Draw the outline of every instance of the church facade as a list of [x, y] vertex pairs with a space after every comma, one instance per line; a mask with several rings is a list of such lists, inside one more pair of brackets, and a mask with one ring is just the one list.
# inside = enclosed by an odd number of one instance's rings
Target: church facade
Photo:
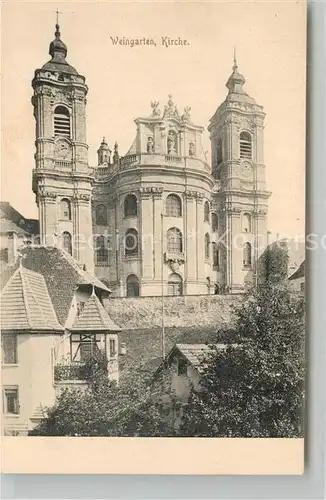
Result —
[[193, 123], [189, 106], [180, 114], [171, 96], [162, 110], [157, 102], [152, 102], [149, 116], [137, 118], [135, 138], [128, 152], [122, 157], [115, 143], [113, 153], [104, 137], [98, 149], [98, 166], [89, 166], [85, 110], [88, 89], [84, 78], [66, 61], [67, 49], [60, 36], [59, 26], [56, 25], [55, 39], [50, 45], [51, 60], [35, 72], [32, 84], [34, 91], [32, 100], [36, 125], [36, 146], [33, 187], [39, 212], [41, 244], [61, 246], [89, 271], [94, 273], [118, 296], [145, 296], [220, 293], [238, 293], [255, 280], [255, 267], [267, 237], [267, 201], [270, 193], [266, 190], [263, 151], [264, 111], [243, 89], [245, 81], [234, 61], [233, 71], [227, 83], [228, 94], [211, 119], [208, 127], [211, 141], [211, 166], [204, 154], [202, 142], [204, 128]]

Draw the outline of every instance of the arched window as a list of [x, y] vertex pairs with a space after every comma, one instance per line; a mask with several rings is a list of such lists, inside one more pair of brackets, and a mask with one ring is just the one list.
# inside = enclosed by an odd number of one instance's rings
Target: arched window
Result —
[[214, 242], [212, 242], [212, 248], [213, 262], [213, 266], [217, 268], [219, 267], [219, 251], [216, 243]]
[[251, 244], [248, 242], [246, 242], [243, 247], [243, 263], [244, 267], [250, 267], [252, 263], [252, 257]]
[[210, 257], [210, 237], [208, 233], [206, 233], [205, 236], [205, 259], [209, 259]]
[[212, 221], [212, 231], [214, 232], [218, 231], [218, 217], [216, 213], [212, 213], [211, 219]]
[[107, 225], [107, 210], [105, 205], [101, 204], [96, 207], [96, 224], [99, 225]]
[[183, 294], [183, 286], [182, 279], [180, 275], [176, 273], [171, 273], [168, 279], [168, 295], [179, 296]]
[[250, 133], [246, 132], [241, 132], [240, 135], [240, 158], [244, 158], [251, 159], [252, 157], [252, 139]]
[[250, 214], [246, 213], [245, 212], [242, 216], [242, 232], [249, 233], [251, 232], [251, 218]]
[[139, 251], [138, 232], [134, 229], [130, 229], [126, 232], [124, 240], [124, 246], [125, 256], [137, 256]]
[[137, 216], [137, 199], [135, 195], [131, 194], [129, 195], [127, 195], [124, 201], [124, 215], [125, 217], [132, 216]]
[[211, 281], [209, 277], [206, 278], [207, 293], [210, 294], [211, 285]]
[[70, 137], [71, 132], [70, 127], [70, 115], [69, 110], [64, 106], [60, 105], [55, 108], [54, 113], [54, 136], [61, 136]]
[[209, 222], [210, 206], [208, 201], [206, 201], [204, 205], [204, 222]]
[[139, 281], [136, 275], [132, 274], [128, 276], [126, 282], [126, 287], [127, 297], [138, 297], [139, 295]]
[[60, 219], [65, 220], [71, 220], [71, 205], [69, 200], [67, 199], [62, 199], [60, 202]]
[[174, 194], [169, 194], [166, 200], [166, 215], [172, 217], [180, 217], [182, 214], [182, 205], [181, 200], [179, 196]]
[[108, 243], [106, 238], [102, 235], [96, 238], [95, 248], [96, 254], [96, 265], [100, 266], [104, 266], [108, 264]]
[[183, 246], [182, 235], [181, 231], [177, 228], [173, 227], [175, 228], [170, 228], [167, 232], [167, 251], [170, 253], [182, 253], [183, 251]]
[[70, 233], [68, 232], [63, 232], [62, 236], [63, 244], [63, 249], [68, 253], [71, 255], [72, 255], [72, 237]]

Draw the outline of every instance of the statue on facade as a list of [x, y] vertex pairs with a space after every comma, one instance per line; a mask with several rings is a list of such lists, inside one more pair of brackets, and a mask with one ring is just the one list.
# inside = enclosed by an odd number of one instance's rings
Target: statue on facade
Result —
[[167, 104], [164, 108], [164, 118], [170, 118], [172, 117], [179, 118], [179, 114], [177, 108], [174, 103], [172, 99], [172, 95], [170, 93], [168, 97], [168, 102]]
[[159, 105], [159, 101], [152, 101], [151, 104], [152, 112], [152, 116], [155, 117], [159, 117], [161, 114], [161, 112], [159, 108], [158, 107]]
[[167, 144], [168, 154], [176, 154], [176, 138], [175, 133], [171, 130], [168, 135]]
[[189, 155], [190, 157], [194, 157], [195, 155], [195, 144], [192, 142], [190, 142], [189, 145]]
[[115, 164], [119, 163], [120, 158], [119, 155], [118, 148], [118, 144], [119, 143], [115, 142], [114, 146], [113, 163]]
[[153, 137], [148, 137], [147, 144], [147, 153], [152, 154], [154, 153], [154, 141]]
[[181, 118], [182, 120], [182, 121], [186, 122], [190, 121], [190, 114], [191, 108], [190, 106], [186, 106], [184, 109], [184, 113]]

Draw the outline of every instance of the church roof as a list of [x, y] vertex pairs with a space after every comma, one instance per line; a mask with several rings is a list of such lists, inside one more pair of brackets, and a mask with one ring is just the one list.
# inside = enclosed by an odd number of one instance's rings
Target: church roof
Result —
[[42, 69], [51, 71], [55, 71], [73, 74], [79, 75], [75, 68], [68, 64], [66, 60], [67, 52], [67, 47], [61, 39], [60, 34], [60, 29], [59, 24], [56, 24], [55, 38], [50, 44], [49, 49], [49, 53], [52, 57], [50, 61], [43, 65]]
[[44, 277], [40, 274], [25, 268], [20, 265], [11, 277], [3, 289], [0, 300], [1, 304], [1, 318], [0, 322], [2, 330], [23, 330], [60, 331], [64, 329], [59, 323], [57, 318], [49, 295]]
[[75, 323], [71, 329], [73, 331], [105, 331], [120, 332], [121, 330], [111, 319], [101, 303], [97, 296], [93, 293], [90, 298], [86, 302], [82, 311], [80, 315], [76, 317]]
[[136, 136], [126, 155], [127, 156], [135, 154], [137, 154], [137, 139]]
[[[210, 120], [210, 124], [215, 121], [218, 116], [220, 112], [228, 108], [228, 104], [230, 103], [249, 104], [261, 110], [263, 110], [261, 106], [257, 105], [255, 99], [250, 96], [244, 91], [243, 86], [245, 83], [245, 79], [243, 75], [239, 73], [237, 63], [235, 57], [234, 59], [233, 71], [226, 84], [229, 91], [223, 103], [219, 106], [214, 114]], [[210, 126], [207, 128], [210, 129]]]

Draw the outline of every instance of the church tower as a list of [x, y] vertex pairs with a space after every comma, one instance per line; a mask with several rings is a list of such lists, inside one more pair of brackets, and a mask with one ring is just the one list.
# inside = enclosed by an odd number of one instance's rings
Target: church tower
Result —
[[270, 194], [266, 189], [263, 145], [264, 141], [264, 116], [263, 107], [259, 105], [242, 89], [246, 79], [238, 72], [236, 60], [234, 62], [233, 71], [227, 82], [228, 94], [225, 100], [218, 108], [211, 120], [208, 129], [210, 133], [212, 158], [212, 172], [215, 182], [212, 194], [213, 243], [213, 267], [218, 288], [221, 292], [232, 293], [242, 292], [248, 284], [254, 284], [258, 278], [257, 270], [259, 258], [267, 244], [267, 201]]
[[87, 89], [84, 76], [80, 75], [66, 60], [67, 48], [60, 37], [59, 25], [56, 23], [55, 39], [50, 43], [49, 52], [51, 60], [36, 70], [32, 84], [34, 91], [32, 101], [36, 123], [36, 139], [35, 168], [33, 172], [33, 187], [39, 212], [41, 243], [45, 245], [54, 245], [61, 246], [89, 271], [93, 271], [94, 263], [92, 235], [91, 203], [93, 179], [88, 163], [88, 146], [86, 140], [86, 121], [85, 112]]

